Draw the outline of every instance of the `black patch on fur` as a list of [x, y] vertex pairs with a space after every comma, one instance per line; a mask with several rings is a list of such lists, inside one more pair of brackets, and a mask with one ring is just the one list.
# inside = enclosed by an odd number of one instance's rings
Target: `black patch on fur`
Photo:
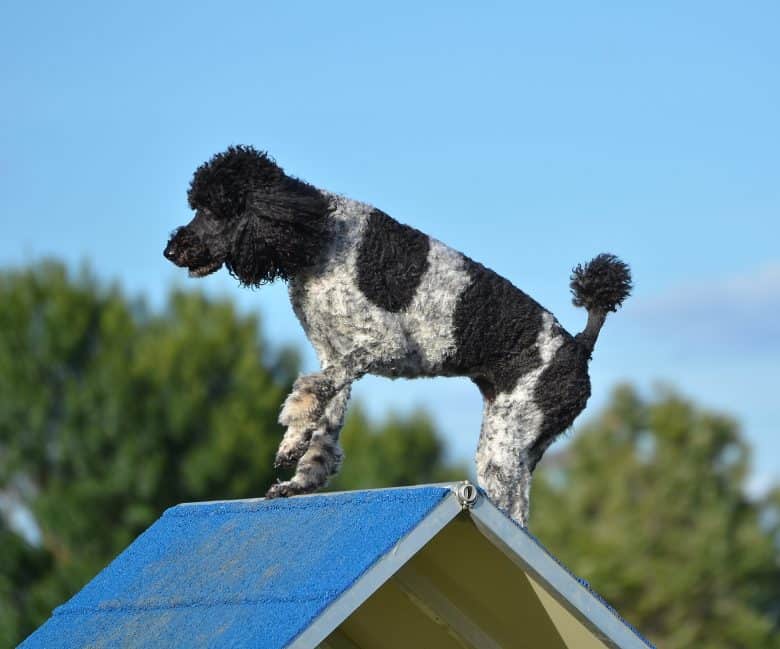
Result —
[[330, 213], [329, 200], [316, 188], [296, 178], [287, 175], [266, 153], [247, 146], [237, 146], [216, 155], [196, 170], [188, 192], [188, 202], [193, 209], [208, 208], [217, 218], [233, 221], [231, 252], [225, 262], [228, 269], [243, 285], [254, 286], [270, 282], [277, 278], [287, 279], [302, 269], [315, 264], [328, 241], [327, 221]]
[[357, 261], [357, 274], [358, 286], [364, 295], [376, 305], [390, 312], [398, 312], [410, 305], [423, 275], [428, 268], [429, 238], [418, 230], [399, 223], [380, 210], [375, 209], [369, 214], [367, 227], [360, 245]]
[[488, 401], [493, 401], [496, 396], [495, 386], [488, 380], [483, 377], [473, 377], [472, 380], [478, 388], [484, 399]]
[[539, 366], [542, 360], [536, 347], [536, 339], [543, 325], [542, 315], [544, 310], [539, 304], [500, 275], [478, 263], [466, 258], [466, 268], [471, 280], [460, 296], [454, 315], [454, 334], [456, 345], [456, 352], [448, 362], [446, 369], [456, 374], [474, 377], [484, 396], [489, 399], [497, 393], [511, 391], [520, 377]]
[[588, 372], [589, 352], [563, 331], [566, 341], [557, 351], [551, 362], [542, 372], [535, 387], [533, 400], [543, 413], [543, 418], [540, 433], [529, 452], [531, 458], [530, 467], [532, 471], [550, 444], [561, 434], [570, 427], [576, 418], [585, 407], [590, 394], [590, 382]]

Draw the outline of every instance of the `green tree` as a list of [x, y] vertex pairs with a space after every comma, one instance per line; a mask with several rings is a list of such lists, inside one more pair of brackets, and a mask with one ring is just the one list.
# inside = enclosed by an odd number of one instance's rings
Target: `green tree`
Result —
[[51, 610], [45, 592], [41, 592], [41, 584], [45, 582], [45, 575], [51, 572], [53, 557], [42, 548], [33, 546], [16, 533], [0, 517], [0, 647], [14, 647], [30, 630], [30, 621], [45, 618]]
[[748, 449], [733, 418], [703, 410], [669, 390], [646, 402], [631, 387], [618, 387], [605, 411], [580, 430], [565, 451], [542, 462], [533, 484], [531, 529], [572, 571], [588, 580], [624, 616], [665, 649], [697, 647], [717, 648], [780, 647], [780, 557], [778, 531], [778, 491], [757, 502], [745, 495], [745, 480], [748, 470]]
[[343, 490], [399, 486], [411, 484], [461, 480], [468, 476], [468, 471], [466, 467], [447, 462], [444, 443], [437, 433], [431, 418], [424, 412], [419, 410], [402, 417], [391, 412], [384, 421], [374, 424], [370, 422], [360, 404], [355, 404], [352, 408], [341, 435], [341, 439], [345, 454], [345, 461], [340, 472], [328, 488], [332, 490]]
[[[52, 610], [87, 581], [169, 506], [186, 501], [257, 497], [274, 481], [273, 457], [283, 430], [276, 421], [281, 403], [298, 371], [298, 357], [290, 350], [272, 351], [262, 340], [257, 316], [240, 316], [230, 301], [208, 299], [200, 293], [172, 291], [162, 312], [152, 313], [142, 302], [128, 300], [116, 286], [105, 287], [85, 270], [74, 276], [61, 263], [47, 262], [22, 270], [0, 272], [0, 586], [0, 646], [12, 646], [45, 620]], [[429, 421], [419, 414], [374, 425], [358, 411], [346, 425], [344, 487], [412, 483], [445, 475], [442, 445]], [[9, 510], [31, 513], [39, 539], [31, 543], [7, 523]], [[363, 476], [360, 467], [374, 467]]]
[[73, 279], [59, 263], [45, 263], [30, 269], [0, 274], [0, 490], [10, 502], [31, 512], [40, 530], [40, 548], [26, 548], [6, 537], [3, 547], [13, 549], [2, 565], [3, 599], [0, 608], [16, 610], [18, 628], [26, 633], [58, 604], [77, 589], [169, 506], [184, 500], [254, 496], [262, 493], [274, 477], [271, 469], [275, 441], [282, 432], [276, 421], [279, 404], [292, 379], [296, 363], [288, 354], [273, 355], [259, 339], [257, 318], [238, 316], [229, 301], [211, 301], [199, 294], [172, 293], [163, 314], [150, 314], [141, 303], [127, 301], [117, 287], [102, 288], [86, 270]]

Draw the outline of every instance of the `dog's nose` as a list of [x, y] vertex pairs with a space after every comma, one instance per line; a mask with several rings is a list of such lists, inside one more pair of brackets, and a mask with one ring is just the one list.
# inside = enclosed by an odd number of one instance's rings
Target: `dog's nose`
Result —
[[163, 253], [166, 258], [171, 261], [175, 261], [175, 252], [173, 242], [171, 239], [166, 246]]

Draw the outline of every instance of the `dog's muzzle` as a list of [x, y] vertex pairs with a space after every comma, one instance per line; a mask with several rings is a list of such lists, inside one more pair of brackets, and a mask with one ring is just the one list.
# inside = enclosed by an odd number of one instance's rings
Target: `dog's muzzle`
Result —
[[183, 226], [173, 233], [163, 253], [166, 258], [177, 266], [188, 268], [192, 276], [201, 277], [216, 271], [222, 266], [222, 261], [214, 258], [198, 236]]

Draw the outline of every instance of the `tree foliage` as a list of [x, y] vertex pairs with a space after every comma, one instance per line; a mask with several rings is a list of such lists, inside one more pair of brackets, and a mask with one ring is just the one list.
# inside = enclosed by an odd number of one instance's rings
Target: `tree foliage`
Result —
[[777, 529], [780, 499], [777, 491], [757, 502], [745, 496], [745, 481], [748, 470], [748, 449], [733, 418], [701, 409], [672, 391], [663, 391], [654, 401], [643, 400], [634, 389], [624, 386], [617, 389], [605, 411], [580, 430], [562, 455], [546, 459], [535, 474], [530, 528], [575, 573], [586, 579], [631, 622], [664, 648], [780, 647], [777, 633], [780, 622], [780, 558]]
[[342, 490], [385, 487], [425, 483], [462, 480], [468, 475], [467, 467], [446, 463], [445, 458], [445, 447], [430, 417], [424, 411], [416, 411], [404, 416], [390, 413], [384, 421], [372, 425], [358, 403], [353, 408], [342, 432], [341, 438], [347, 457], [342, 469], [330, 486], [331, 490]]
[[[272, 468], [274, 453], [283, 431], [275, 419], [298, 370], [297, 356], [289, 350], [273, 351], [261, 339], [258, 317], [239, 315], [230, 301], [207, 299], [203, 294], [172, 291], [162, 312], [150, 312], [142, 303], [128, 300], [117, 287], [104, 287], [86, 270], [74, 277], [60, 264], [49, 261], [23, 270], [0, 272], [0, 499], [0, 609], [0, 646], [11, 646], [45, 620], [52, 610], [86, 582], [168, 507], [186, 501], [258, 497], [277, 478]], [[349, 459], [342, 485], [380, 486], [410, 482], [444, 474], [443, 448], [429, 420], [417, 415], [375, 425], [359, 412], [347, 423], [345, 450]], [[11, 526], [11, 511], [31, 514], [32, 526]], [[389, 462], [373, 458], [378, 449]]]

